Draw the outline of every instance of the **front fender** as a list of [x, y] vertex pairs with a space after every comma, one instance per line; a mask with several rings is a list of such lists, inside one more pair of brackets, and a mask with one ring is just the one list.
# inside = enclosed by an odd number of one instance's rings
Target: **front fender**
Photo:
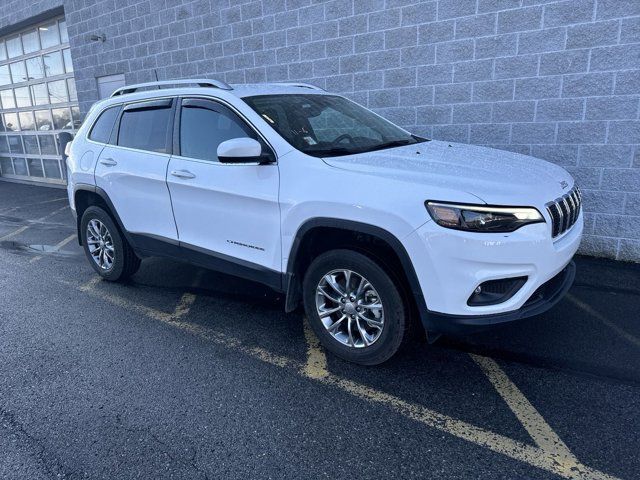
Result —
[[399, 259], [405, 276], [409, 284], [410, 292], [415, 300], [422, 323], [426, 325], [426, 319], [427, 310], [425, 300], [414, 267], [405, 247], [400, 239], [390, 232], [378, 226], [368, 223], [340, 218], [316, 217], [307, 220], [297, 229], [292, 239], [285, 272], [285, 290], [286, 294], [285, 311], [292, 311], [297, 307], [301, 293], [300, 288], [300, 279], [296, 277], [298, 271], [297, 263], [301, 254], [299, 250], [307, 234], [316, 228], [326, 227], [364, 234], [374, 237], [384, 242], [391, 247]]

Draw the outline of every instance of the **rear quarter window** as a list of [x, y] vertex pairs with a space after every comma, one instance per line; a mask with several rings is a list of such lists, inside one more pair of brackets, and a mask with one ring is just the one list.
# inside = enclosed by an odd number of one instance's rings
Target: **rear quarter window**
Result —
[[91, 128], [88, 138], [91, 140], [102, 143], [108, 143], [116, 120], [118, 116], [121, 106], [109, 107], [101, 113]]

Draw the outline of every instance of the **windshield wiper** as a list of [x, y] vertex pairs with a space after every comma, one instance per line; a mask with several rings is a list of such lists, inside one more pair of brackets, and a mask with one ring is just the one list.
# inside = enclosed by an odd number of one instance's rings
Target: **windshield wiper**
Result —
[[410, 144], [417, 143], [412, 137], [411, 139], [395, 140], [376, 145], [366, 150], [367, 151], [373, 151], [409, 145]]
[[308, 149], [303, 152], [306, 154], [319, 157], [329, 156], [333, 156], [348, 155], [361, 152], [356, 151], [342, 147], [332, 147], [334, 148], [318, 149]]
[[354, 149], [350, 149], [343, 147], [337, 147], [312, 149], [308, 149], [303, 152], [307, 154], [320, 157], [329, 156], [336, 156], [356, 154], [403, 146], [416, 143], [421, 143], [422, 139], [419, 140], [415, 138], [411, 137], [406, 139], [400, 139], [386, 142], [368, 147], [363, 147]]

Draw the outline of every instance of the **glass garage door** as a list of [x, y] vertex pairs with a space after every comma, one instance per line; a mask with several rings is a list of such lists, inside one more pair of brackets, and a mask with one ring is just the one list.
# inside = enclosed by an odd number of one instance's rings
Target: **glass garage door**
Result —
[[0, 174], [4, 177], [52, 183], [65, 183], [66, 174], [57, 143], [57, 134], [63, 131], [74, 133], [81, 124], [65, 19], [57, 18], [0, 39]]

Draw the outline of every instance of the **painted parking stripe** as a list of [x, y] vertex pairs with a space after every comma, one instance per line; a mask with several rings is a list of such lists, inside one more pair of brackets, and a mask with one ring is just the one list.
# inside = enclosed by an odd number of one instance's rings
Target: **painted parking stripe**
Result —
[[307, 360], [303, 370], [304, 374], [310, 378], [317, 379], [323, 378], [328, 376], [327, 363], [327, 358], [316, 336], [309, 325], [308, 320], [305, 318], [303, 322], [304, 334], [307, 345]]
[[537, 445], [545, 451], [554, 453], [561, 461], [563, 465], [571, 466], [579, 463], [566, 445], [519, 389], [493, 359], [475, 354], [470, 354], [471, 358], [482, 370], [502, 398]]
[[44, 221], [48, 219], [58, 213], [70, 207], [67, 205], [57, 209], [27, 225], [23, 226], [12, 232], [1, 237], [0, 236], [0, 241], [3, 241], [15, 236], [23, 232], [33, 225]]
[[23, 204], [3, 209], [0, 210], [0, 214], [5, 215], [16, 210], [37, 206], [53, 203], [61, 201], [68, 200], [68, 197], [64, 196], [66, 197], [62, 197], [34, 203], [28, 204]]
[[[76, 234], [72, 234], [54, 246], [50, 253], [54, 253], [58, 251], [66, 245], [76, 238]], [[40, 255], [38, 255], [30, 260], [30, 263], [34, 263], [44, 257]]]
[[[575, 468], [580, 468], [580, 463], [565, 444], [528, 400], [493, 359], [473, 354], [469, 355], [482, 370], [494, 387], [539, 448], [552, 456], [557, 463], [559, 468], [569, 472]], [[305, 337], [307, 341], [307, 362], [304, 368], [305, 375], [318, 379], [329, 376], [326, 370], [326, 356], [313, 332], [305, 318]], [[319, 369], [318, 365], [323, 365]]]
[[606, 317], [595, 310], [589, 305], [581, 301], [571, 294], [567, 294], [566, 298], [587, 313], [601, 322], [631, 343], [637, 347], [640, 347], [640, 338], [636, 337], [609, 320]]
[[0, 210], [0, 214], [5, 215], [14, 211], [21, 207], [18, 206], [13, 206], [15, 207], [11, 207]]
[[76, 234], [75, 233], [71, 235], [64, 239], [60, 242], [54, 246], [54, 247], [56, 251], [59, 250], [76, 238]]
[[43, 205], [56, 202], [68, 200], [68, 196], [62, 196], [64, 197], [60, 197], [52, 199], [36, 202], [28, 204], [25, 204], [17, 206], [17, 208], [25, 208], [35, 206]]
[[[360, 399], [383, 405], [404, 416], [420, 423], [427, 427], [436, 429], [508, 457], [553, 473], [567, 479], [584, 480], [615, 480], [615, 477], [583, 465], [572, 456], [568, 460], [567, 455], [523, 443], [505, 436], [440, 413], [423, 406], [409, 402], [390, 394], [356, 382], [332, 373], [327, 370], [313, 370], [323, 361], [318, 358], [313, 362], [316, 366], [309, 370], [310, 361], [302, 362], [280, 355], [272, 353], [261, 347], [250, 347], [245, 345], [238, 339], [205, 326], [190, 323], [182, 320], [195, 302], [197, 296], [190, 294], [183, 295], [174, 311], [167, 312], [141, 305], [119, 296], [106, 292], [98, 286], [100, 279], [92, 279], [87, 285], [79, 286], [63, 280], [62, 283], [72, 285], [99, 300], [105, 301], [129, 311], [136, 312], [192, 334], [228, 349], [240, 352], [265, 363], [287, 369], [304, 377], [338, 389]], [[311, 343], [311, 353], [318, 355], [315, 349], [322, 350], [318, 342]], [[306, 338], [313, 334], [311, 330], [307, 330]]]
[[173, 320], [178, 320], [188, 314], [190, 310], [196, 299], [196, 296], [190, 293], [183, 294], [174, 311], [170, 318]]
[[8, 239], [23, 232], [29, 228], [29, 224], [21, 227], [14, 231], [1, 237], [0, 236], [0, 241], [3, 241]]

